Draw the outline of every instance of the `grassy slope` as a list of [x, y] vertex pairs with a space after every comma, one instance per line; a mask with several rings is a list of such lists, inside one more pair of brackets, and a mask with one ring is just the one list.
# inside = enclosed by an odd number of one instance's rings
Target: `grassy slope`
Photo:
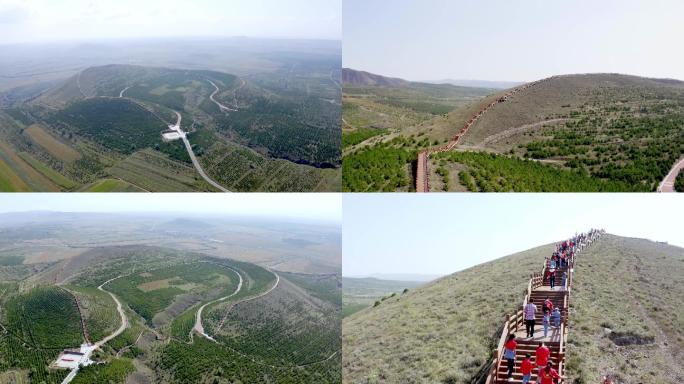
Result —
[[471, 268], [440, 279], [402, 295], [384, 301], [377, 307], [371, 307], [343, 320], [343, 371], [344, 381], [349, 383], [442, 382], [450, 378], [456, 383], [467, 383], [489, 356], [493, 347], [492, 342], [506, 312], [512, 312], [521, 302], [529, 273], [541, 265], [544, 256], [552, 252], [552, 245], [546, 245]]
[[[543, 258], [553, 250], [547, 245], [483, 264], [452, 275], [344, 319], [343, 326], [343, 374], [347, 383], [384, 382], [439, 382], [468, 383], [490, 355], [506, 312], [512, 312], [522, 300], [530, 271], [537, 269]], [[627, 382], [677, 382], [665, 378], [674, 374], [662, 368], [670, 361], [678, 362], [681, 373], [683, 314], [681, 308], [683, 264], [681, 249], [642, 240], [627, 239], [609, 235], [580, 257], [575, 282], [574, 309], [569, 320], [575, 324], [570, 329], [568, 354], [570, 377], [583, 379], [580, 383], [596, 382], [599, 375], [618, 371]], [[610, 325], [615, 332], [633, 332], [642, 336], [655, 336], [657, 344], [661, 334], [669, 335], [668, 346], [656, 345], [617, 347], [603, 334], [605, 325]], [[638, 297], [640, 303], [625, 300], [625, 297]]]
[[658, 93], [672, 97], [684, 91], [684, 82], [679, 84], [659, 82], [654, 80], [632, 76], [608, 74], [585, 74], [560, 76], [535, 86], [516, 95], [506, 102], [496, 106], [481, 118], [472, 128], [466, 137], [465, 144], [479, 144], [486, 137], [505, 129], [541, 121], [576, 110], [585, 103], [591, 104], [596, 103], [605, 104], [626, 105], [635, 100], [643, 101], [659, 99]]
[[[573, 310], [570, 320], [575, 323], [569, 334], [568, 363], [570, 379], [577, 383], [598, 383], [603, 374], [616, 374], [617, 382], [636, 383], [672, 383], [684, 381], [684, 306], [684, 249], [656, 243], [645, 240], [608, 236], [585, 253], [578, 266], [574, 283]], [[610, 339], [617, 336], [627, 336], [623, 339], [628, 345], [619, 346]], [[648, 343], [640, 346], [628, 344], [639, 341]], [[655, 338], [651, 344], [650, 337]]]

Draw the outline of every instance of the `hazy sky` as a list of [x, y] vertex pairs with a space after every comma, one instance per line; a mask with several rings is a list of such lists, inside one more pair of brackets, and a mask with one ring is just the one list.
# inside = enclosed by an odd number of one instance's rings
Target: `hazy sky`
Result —
[[0, 194], [0, 212], [45, 211], [86, 212], [182, 212], [196, 214], [228, 214], [287, 218], [322, 221], [337, 223], [341, 222], [341, 195], [332, 193], [322, 194], [254, 193], [244, 193], [222, 194], [212, 193], [200, 194], [196, 193], [112, 194], [74, 193], [29, 193], [9, 194]]
[[684, 216], [684, 200], [678, 194], [611, 194], [605, 193], [583, 194], [503, 194], [343, 194], [343, 276], [362, 276], [376, 273], [449, 274], [477, 264], [538, 246], [562, 240], [591, 228], [604, 228], [610, 233], [631, 237], [647, 238], [684, 247], [681, 221]]
[[684, 32], [684, 0], [580, 0], [564, 1], [530, 0], [513, 1], [507, 0], [471, 1], [461, 0], [343, 0], [343, 66], [411, 80], [463, 79], [529, 81], [557, 74], [599, 72], [615, 72], [646, 76], [684, 79], [684, 50], [680, 49]]
[[233, 36], [336, 39], [341, 39], [341, 0], [120, 0], [0, 0], [0, 43], [39, 42], [58, 40], [84, 40], [104, 38], [123, 38], [183, 36]]

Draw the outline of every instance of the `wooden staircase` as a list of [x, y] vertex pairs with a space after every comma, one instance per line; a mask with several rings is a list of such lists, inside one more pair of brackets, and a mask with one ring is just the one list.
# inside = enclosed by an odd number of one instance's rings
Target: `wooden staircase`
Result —
[[[603, 234], [603, 230], [591, 230], [590, 232], [576, 236], [567, 242], [574, 241], [568, 260], [567, 266], [555, 269], [555, 288], [551, 289], [549, 279], [546, 275], [549, 268], [549, 259], [545, 259], [541, 271], [532, 274], [528, 284], [527, 293], [519, 310], [513, 315], [507, 314], [504, 319], [504, 326], [497, 348], [493, 353], [490, 372], [485, 382], [487, 384], [510, 383], [522, 383], [522, 377], [520, 367], [526, 353], [530, 354], [533, 365], [531, 383], [537, 383], [537, 371], [535, 359], [536, 350], [542, 341], [549, 349], [550, 354], [549, 360], [560, 376], [564, 374], [565, 354], [568, 326], [568, 311], [570, 307], [570, 297], [576, 256], [589, 245]], [[555, 307], [559, 308], [561, 312], [560, 326], [556, 328], [551, 317], [547, 337], [543, 331], [543, 315], [542, 304], [548, 297]], [[507, 361], [503, 358], [504, 344], [511, 334], [516, 336], [517, 345], [514, 371], [511, 380], [507, 380]], [[529, 302], [534, 303], [537, 307], [535, 326], [535, 331], [532, 338], [527, 337], [522, 309]], [[563, 286], [562, 275], [566, 272], [566, 286]], [[565, 379], [561, 379], [559, 383], [563, 383]]]
[[[536, 350], [539, 344], [538, 342], [531, 340], [519, 340], [516, 352], [516, 356], [514, 372], [511, 381], [507, 381], [507, 362], [504, 360], [502, 364], [500, 364], [496, 373], [496, 383], [522, 383], [522, 375], [520, 372], [520, 367], [526, 353], [530, 353], [533, 363]], [[554, 364], [554, 367], [558, 372], [560, 368], [558, 362], [561, 362], [560, 353], [560, 345], [559, 341], [554, 343], [545, 343], [551, 352], [550, 359]], [[531, 383], [537, 383], [537, 370], [533, 368]]]

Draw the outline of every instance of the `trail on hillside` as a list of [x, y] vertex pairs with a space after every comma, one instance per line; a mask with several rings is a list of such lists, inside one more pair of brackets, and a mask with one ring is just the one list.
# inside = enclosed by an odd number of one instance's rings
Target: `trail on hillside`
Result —
[[534, 128], [538, 128], [544, 125], [548, 124], [552, 124], [565, 122], [570, 120], [566, 118], [559, 118], [555, 119], [544, 120], [537, 122], [516, 127], [509, 128], [505, 130], [487, 137], [482, 141], [482, 145], [490, 144], [504, 139], [526, 131]]
[[98, 348], [122, 333], [123, 333], [128, 324], [127, 318], [124, 311], [121, 303], [116, 296], [112, 293], [104, 289], [103, 286], [116, 279], [123, 277], [122, 275], [119, 276], [106, 281], [99, 286], [98, 285], [98, 289], [105, 292], [109, 294], [115, 302], [117, 306], [117, 310], [120, 316], [121, 320], [121, 324], [119, 328], [109, 335], [94, 344]]
[[675, 163], [663, 180], [662, 180], [657, 189], [658, 192], [675, 192], [674, 188], [674, 184], [676, 179], [678, 175], [684, 168], [684, 156]]

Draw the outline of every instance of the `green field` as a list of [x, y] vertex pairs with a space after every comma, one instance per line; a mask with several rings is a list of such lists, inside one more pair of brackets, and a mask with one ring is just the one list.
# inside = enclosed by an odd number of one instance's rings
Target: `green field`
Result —
[[137, 313], [147, 321], [151, 322], [154, 315], [162, 311], [169, 306], [178, 295], [193, 291], [201, 292], [215, 288], [220, 288], [218, 296], [231, 294], [237, 287], [239, 278], [233, 270], [208, 263], [196, 263], [194, 264], [175, 266], [127, 276], [117, 279], [108, 284], [107, 288], [120, 297]]
[[29, 154], [21, 151], [18, 155], [40, 173], [54, 183], [65, 189], [70, 189], [74, 188], [77, 184], [63, 175], [57, 172], [45, 164], [34, 158]]

